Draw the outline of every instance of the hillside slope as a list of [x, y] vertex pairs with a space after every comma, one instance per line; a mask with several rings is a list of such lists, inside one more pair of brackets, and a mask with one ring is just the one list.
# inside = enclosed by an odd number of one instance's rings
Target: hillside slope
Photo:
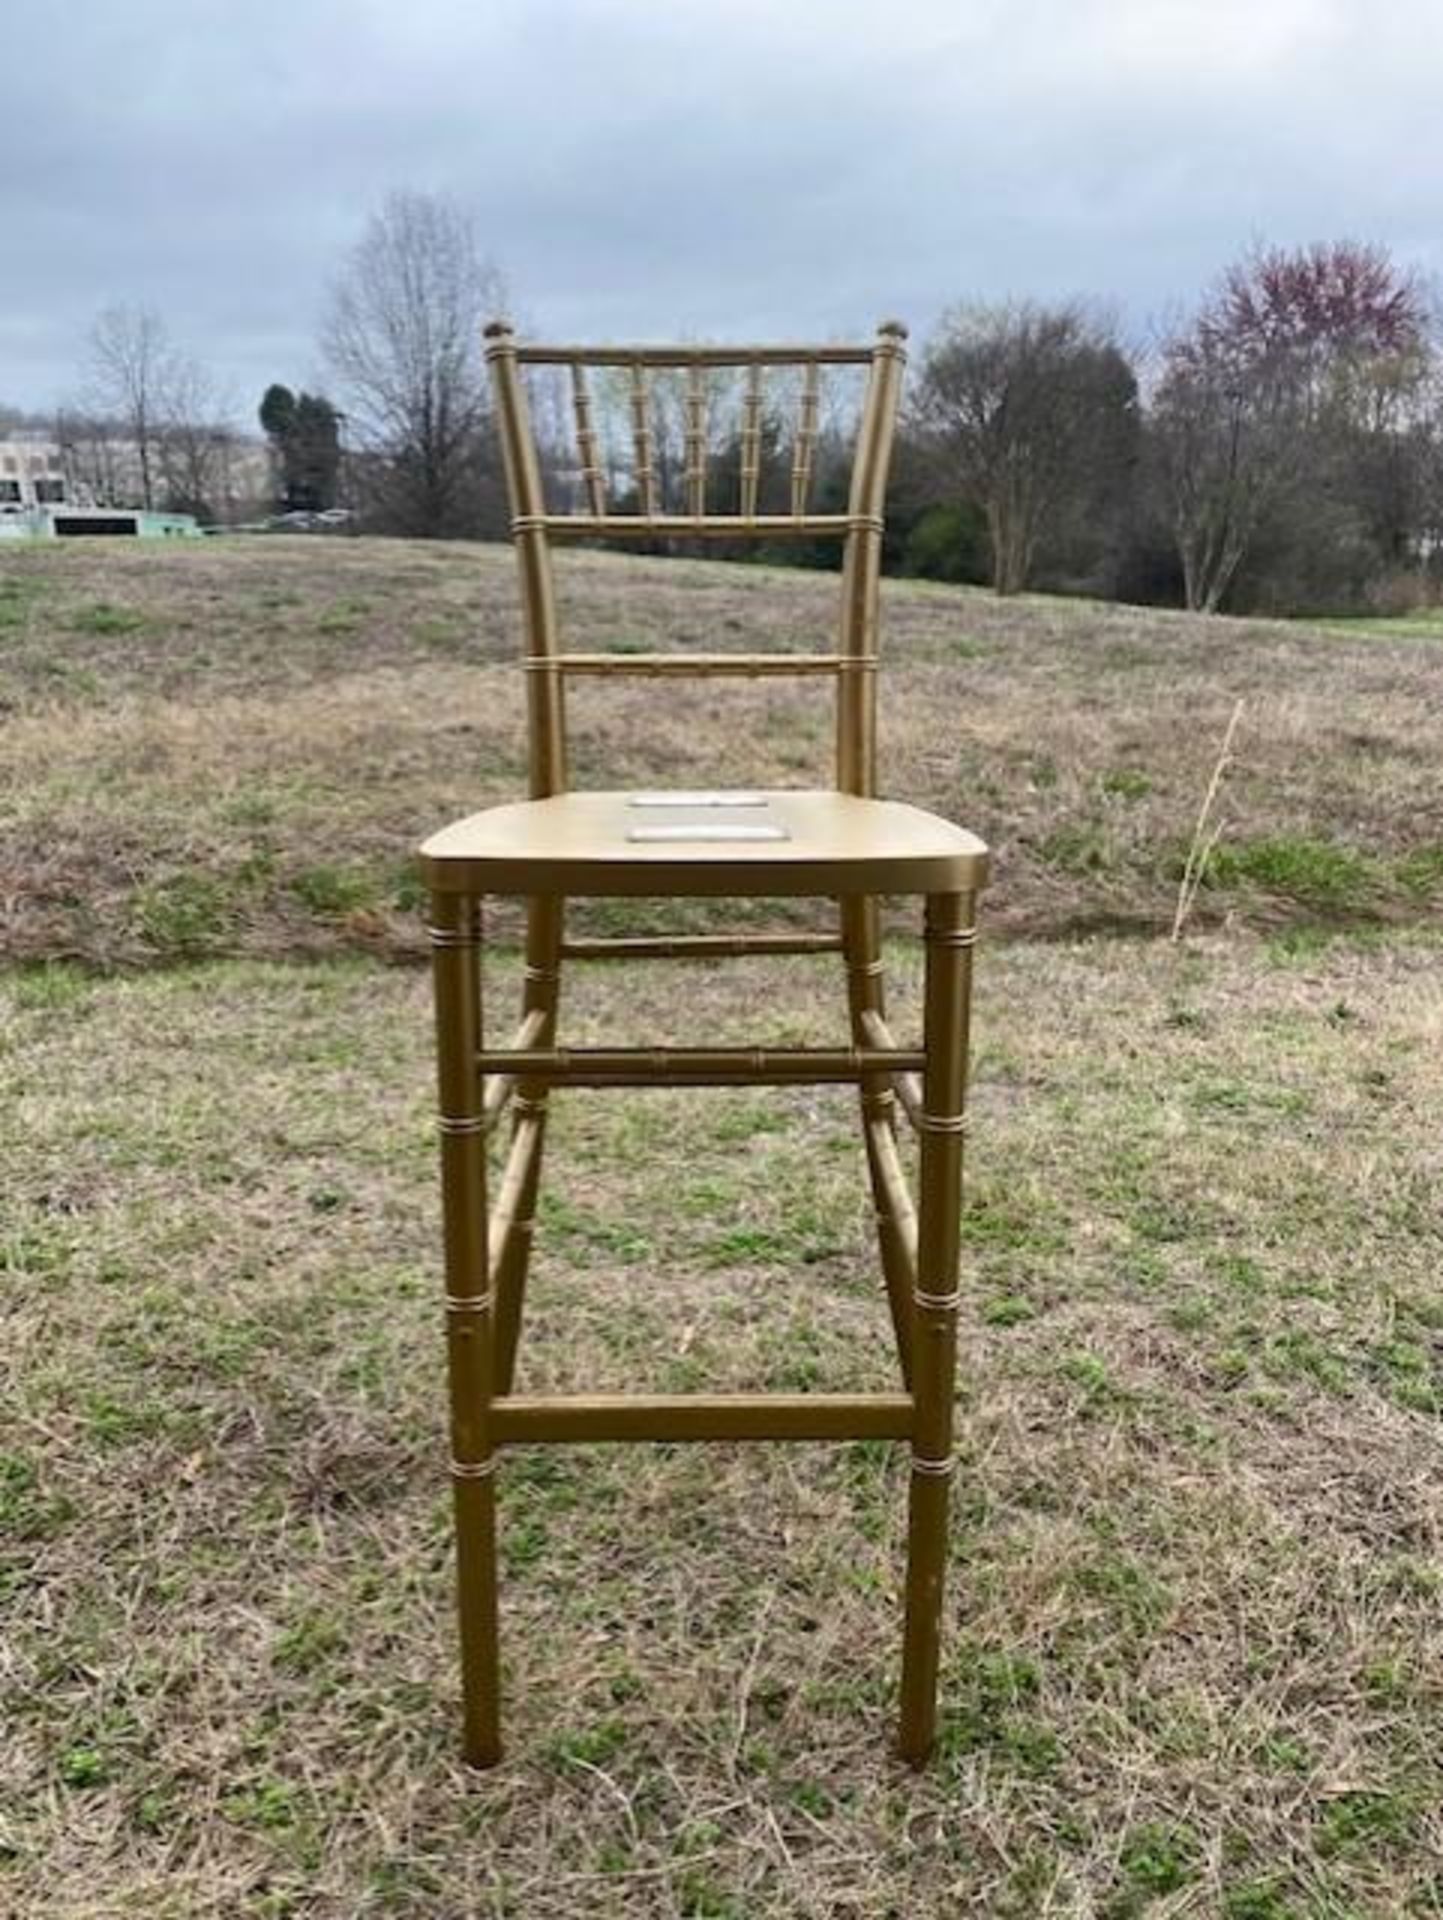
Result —
[[[221, 951], [279, 954], [354, 946], [404, 953], [415, 946], [414, 843], [441, 820], [522, 789], [524, 738], [513, 569], [506, 549], [274, 538], [189, 548], [39, 547], [0, 560], [0, 951], [22, 960], [69, 954], [109, 964]], [[1443, 908], [1443, 648], [1429, 636], [1392, 638], [1038, 598], [1002, 603], [981, 592], [901, 582], [886, 586], [881, 734], [885, 788], [978, 829], [999, 852], [989, 914], [994, 931], [1049, 936], [1088, 928], [1165, 929], [1171, 919], [1180, 864], [1235, 701], [1244, 706], [1223, 800], [1224, 829], [1197, 921], [1235, 917], [1260, 926], [1437, 920]], [[830, 701], [813, 683], [637, 683], [580, 685], [571, 704], [575, 783], [820, 783], [829, 779]], [[560, 561], [562, 609], [575, 644], [588, 648], [821, 648], [830, 645], [836, 583], [829, 575], [578, 553]]]

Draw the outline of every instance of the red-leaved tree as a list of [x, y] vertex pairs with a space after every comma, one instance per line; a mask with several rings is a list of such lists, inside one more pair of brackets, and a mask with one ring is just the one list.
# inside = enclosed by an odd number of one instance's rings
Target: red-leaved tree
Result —
[[1268, 511], [1301, 482], [1330, 464], [1348, 437], [1384, 425], [1402, 407], [1427, 366], [1427, 310], [1421, 287], [1379, 247], [1344, 240], [1294, 250], [1258, 249], [1229, 269], [1191, 324], [1166, 342], [1152, 416], [1155, 437], [1169, 485], [1172, 517], [1189, 608], [1216, 611]]

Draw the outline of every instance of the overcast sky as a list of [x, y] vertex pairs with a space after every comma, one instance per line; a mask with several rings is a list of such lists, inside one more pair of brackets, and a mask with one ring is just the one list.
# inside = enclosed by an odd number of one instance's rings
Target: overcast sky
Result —
[[950, 301], [1009, 293], [1101, 296], [1135, 329], [1189, 299], [1248, 241], [1363, 236], [1431, 276], [1443, 249], [1443, 12], [1435, 0], [709, 0], [70, 0], [66, 7], [10, 1], [0, 31], [5, 156], [0, 164], [0, 400], [43, 408], [76, 391], [92, 316], [113, 301], [153, 305], [248, 414], [265, 382], [317, 377], [316, 329], [328, 282], [384, 192], [397, 186], [449, 191], [474, 212], [484, 247], [511, 282], [514, 307], [543, 332], [585, 337], [831, 337], [896, 313], [924, 333]]

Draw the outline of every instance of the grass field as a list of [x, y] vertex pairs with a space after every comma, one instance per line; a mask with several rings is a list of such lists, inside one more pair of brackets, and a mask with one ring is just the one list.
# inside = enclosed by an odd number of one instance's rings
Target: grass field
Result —
[[[999, 851], [980, 994], [942, 1748], [920, 1779], [891, 1760], [905, 1471], [885, 1447], [517, 1451], [502, 1468], [508, 1762], [482, 1778], [457, 1766], [428, 1000], [408, 850], [431, 824], [519, 784], [522, 746], [507, 556], [370, 543], [262, 542], [150, 551], [38, 550], [0, 557], [0, 1111], [5, 1112], [0, 1367], [0, 1913], [21, 1920], [452, 1917], [923, 1920], [958, 1915], [1328, 1920], [1443, 1915], [1443, 804], [1443, 649], [1436, 641], [890, 587], [883, 729], [890, 788], [975, 824]], [[891, 1370], [850, 1100], [811, 1092], [575, 1095], [559, 1102], [522, 1374], [532, 1386], [883, 1385]], [[803, 780], [823, 773], [828, 737], [819, 701], [744, 687], [720, 706], [585, 689], [575, 715], [579, 778]], [[821, 645], [835, 583], [819, 577], [577, 556], [563, 580], [587, 645]], [[571, 1037], [840, 1040], [844, 1008], [825, 962], [586, 972], [566, 1004]], [[1180, 947], [1163, 939], [1200, 797], [1235, 700], [1245, 701], [1216, 871]], [[918, 957], [900, 919], [888, 957], [900, 1004], [915, 1009]], [[760, 1033], [745, 1013], [785, 992], [784, 1032]], [[514, 993], [516, 958], [500, 953], [494, 996]]]

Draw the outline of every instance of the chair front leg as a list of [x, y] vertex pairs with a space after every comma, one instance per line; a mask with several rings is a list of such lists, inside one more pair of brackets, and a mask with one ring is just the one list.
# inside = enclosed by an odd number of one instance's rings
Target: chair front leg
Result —
[[935, 1739], [936, 1699], [953, 1453], [953, 1414], [966, 1084], [975, 900], [970, 894], [930, 895], [926, 914], [924, 1068], [920, 1149], [918, 1255], [913, 1319], [912, 1380], [915, 1408], [911, 1471], [899, 1751], [915, 1766], [925, 1763]]
[[481, 1044], [480, 902], [469, 897], [434, 893], [431, 924], [439, 1086], [439, 1121], [445, 1258], [452, 1479], [457, 1548], [457, 1583], [464, 1705], [464, 1756], [473, 1765], [488, 1766], [501, 1758], [494, 1464], [490, 1410], [492, 1390], [492, 1304], [488, 1281], [485, 1124], [477, 1059]]

